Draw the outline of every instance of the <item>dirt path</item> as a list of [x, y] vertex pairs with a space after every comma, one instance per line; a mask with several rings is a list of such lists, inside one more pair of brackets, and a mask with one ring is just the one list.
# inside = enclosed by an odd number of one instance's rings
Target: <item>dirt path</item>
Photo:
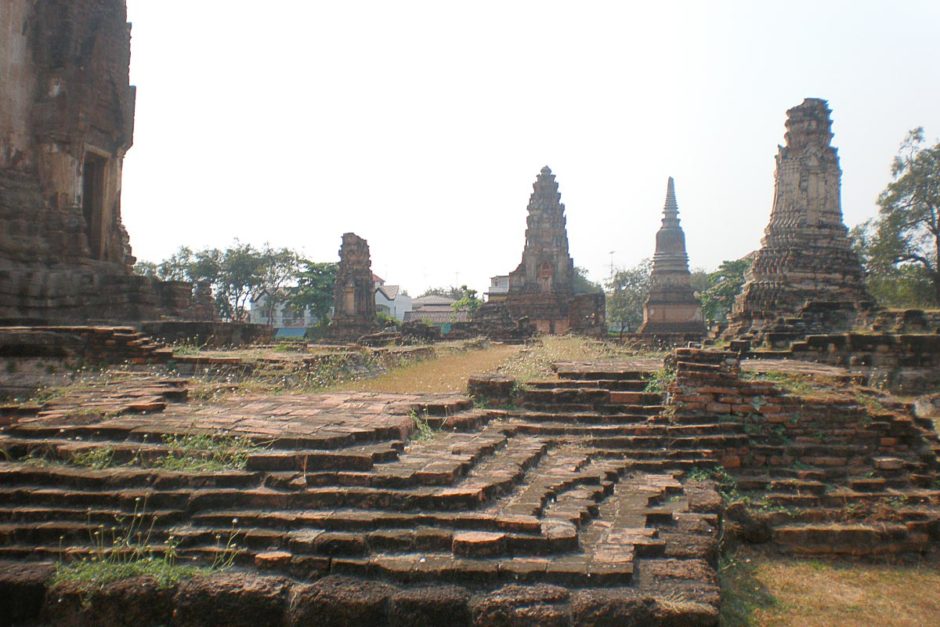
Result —
[[432, 393], [465, 392], [468, 377], [475, 374], [491, 371], [520, 351], [522, 347], [515, 345], [492, 345], [486, 349], [459, 351], [442, 354], [437, 357], [392, 370], [375, 378], [341, 384], [334, 389], [338, 391], [354, 391], [396, 393]]

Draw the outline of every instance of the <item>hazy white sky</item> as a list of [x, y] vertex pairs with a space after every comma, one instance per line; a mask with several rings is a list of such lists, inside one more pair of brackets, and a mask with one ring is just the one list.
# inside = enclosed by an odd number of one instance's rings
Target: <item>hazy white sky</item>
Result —
[[571, 255], [596, 281], [608, 276], [610, 263], [627, 267], [652, 254], [668, 177], [673, 175], [692, 266], [710, 269], [757, 248], [771, 209], [775, 147], [783, 142], [785, 111], [810, 96], [829, 99], [843, 172], [843, 212], [849, 226], [875, 215], [877, 194], [890, 179], [889, 164], [907, 130], [923, 125], [932, 141], [940, 134], [940, 1], [924, 1], [652, 2], [525, 1], [321, 2], [306, 0], [128, 0], [129, 21], [133, 22], [131, 80], [138, 87], [135, 144], [125, 160], [123, 214], [137, 257], [158, 261], [182, 245], [223, 247], [234, 240], [296, 248], [318, 261], [336, 260], [342, 232], [353, 231], [369, 241], [375, 273], [417, 295], [427, 286], [466, 283], [483, 292], [491, 275], [508, 273], [519, 263], [524, 242], [526, 206], [537, 173], [546, 163], [555, 171], [567, 212]]

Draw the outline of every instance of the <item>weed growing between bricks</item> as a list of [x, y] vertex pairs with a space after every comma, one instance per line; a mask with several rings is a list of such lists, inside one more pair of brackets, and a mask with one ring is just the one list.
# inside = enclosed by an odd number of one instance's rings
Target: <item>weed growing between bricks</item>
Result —
[[154, 545], [152, 536], [156, 517], [147, 513], [147, 501], [138, 497], [135, 501], [134, 512], [129, 517], [115, 516], [115, 525], [110, 527], [100, 524], [90, 534], [92, 550], [89, 556], [70, 561], [60, 558], [52, 581], [53, 585], [67, 582], [76, 584], [83, 593], [86, 604], [94, 591], [116, 581], [141, 576], [152, 577], [160, 588], [171, 588], [183, 580], [199, 575], [206, 575], [230, 568], [240, 552], [237, 542], [237, 519], [233, 519], [227, 539], [216, 535], [216, 553], [211, 565], [179, 563], [177, 550], [178, 540], [170, 534], [162, 544]]
[[433, 438], [436, 432], [429, 424], [426, 418], [422, 417], [415, 410], [411, 410], [410, 416], [415, 426], [416, 430], [412, 437], [414, 440], [429, 440]]
[[[28, 456], [16, 461], [34, 466], [74, 466], [97, 470], [116, 467], [155, 468], [180, 472], [214, 472], [230, 470], [244, 470], [251, 455], [264, 451], [270, 446], [265, 443], [257, 443], [247, 437], [222, 434], [162, 434], [161, 439], [168, 452], [164, 455], [154, 457], [142, 455], [142, 448], [125, 463], [119, 463], [115, 457], [115, 449], [111, 446], [98, 446], [77, 452], [65, 459], [50, 457], [50, 451], [33, 451]], [[6, 461], [14, 461], [6, 453]]]
[[652, 393], [665, 394], [671, 385], [675, 382], [676, 376], [676, 371], [672, 368], [663, 367], [651, 374], [647, 381], [644, 392]]

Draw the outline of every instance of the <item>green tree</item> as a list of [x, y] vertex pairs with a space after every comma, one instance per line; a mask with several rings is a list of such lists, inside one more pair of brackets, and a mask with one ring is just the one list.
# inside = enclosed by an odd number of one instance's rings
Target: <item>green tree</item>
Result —
[[466, 285], [462, 285], [459, 289], [459, 297], [451, 306], [455, 312], [462, 311], [467, 311], [471, 317], [479, 308], [484, 303], [478, 298], [476, 290], [469, 289]]
[[425, 290], [419, 297], [434, 295], [458, 300], [464, 295], [460, 287], [452, 286], [447, 287], [431, 287]]
[[141, 260], [137, 260], [133, 267], [133, 272], [138, 275], [149, 277], [158, 277], [158, 265], [152, 262]]
[[890, 277], [892, 267], [903, 276], [928, 278], [932, 287], [932, 304], [940, 304], [940, 270], [937, 265], [940, 254], [940, 142], [930, 146], [925, 144], [923, 128], [917, 128], [909, 132], [892, 164], [891, 171], [893, 179], [878, 198], [879, 214], [872, 227], [873, 232], [866, 248], [869, 271], [876, 277], [882, 275]]
[[269, 325], [273, 325], [275, 312], [280, 305], [288, 303], [291, 296], [286, 287], [290, 284], [297, 283], [301, 260], [297, 253], [287, 248], [275, 249], [266, 244], [261, 252], [262, 264], [260, 282], [252, 298], [252, 303], [259, 302], [263, 298], [263, 313]]
[[257, 299], [264, 288], [263, 284], [266, 261], [262, 253], [249, 244], [244, 244], [236, 240], [232, 245], [221, 252], [220, 271], [216, 284], [216, 299], [225, 301], [219, 305], [232, 321], [243, 321], [247, 319], [249, 304]]
[[923, 265], [910, 263], [894, 264], [894, 255], [882, 256], [883, 250], [877, 250], [873, 252], [872, 241], [875, 236], [874, 220], [869, 220], [852, 228], [850, 234], [853, 246], [865, 270], [865, 280], [868, 291], [878, 304], [883, 307], [910, 308], [921, 308], [935, 306], [937, 302], [932, 281]]
[[167, 281], [191, 281], [191, 268], [193, 261], [193, 251], [189, 247], [181, 246], [178, 251], [157, 265], [156, 274], [160, 279]]
[[588, 278], [588, 271], [582, 267], [575, 267], [575, 270], [573, 280], [573, 290], [575, 294], [600, 293], [604, 291], [603, 287], [599, 284], [592, 281]]
[[290, 289], [290, 305], [301, 312], [307, 309], [322, 323], [326, 322], [333, 304], [334, 286], [338, 265], [335, 261], [330, 263], [316, 262], [306, 259], [301, 259], [299, 263], [300, 268], [297, 277], [296, 285]]
[[736, 296], [740, 293], [745, 280], [745, 274], [752, 264], [752, 260], [746, 257], [738, 260], [727, 260], [722, 262], [717, 270], [707, 275], [706, 286], [699, 293], [705, 319], [709, 322], [717, 322], [724, 321], [732, 309]]
[[643, 322], [643, 305], [648, 295], [652, 265], [648, 258], [631, 268], [619, 269], [606, 284], [607, 290], [607, 320], [618, 326], [621, 339], [625, 331], [636, 331]]

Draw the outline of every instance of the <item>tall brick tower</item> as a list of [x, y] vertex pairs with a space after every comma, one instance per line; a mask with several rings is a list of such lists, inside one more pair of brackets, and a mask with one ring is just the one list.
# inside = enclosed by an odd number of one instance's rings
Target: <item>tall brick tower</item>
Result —
[[649, 294], [644, 306], [644, 320], [639, 330], [640, 334], [688, 334], [705, 335], [705, 326], [701, 306], [691, 287], [684, 233], [680, 225], [673, 178], [669, 176], [661, 226], [657, 234]]
[[836, 148], [831, 146], [831, 112], [825, 99], [807, 98], [799, 105], [787, 111], [785, 146], [778, 147], [773, 208], [760, 250], [756, 254], [742, 292], [735, 301], [727, 336], [781, 344], [809, 333], [848, 330], [853, 326], [859, 313], [874, 305], [864, 286], [862, 266], [850, 243], [842, 217], [840, 194], [841, 171]]

